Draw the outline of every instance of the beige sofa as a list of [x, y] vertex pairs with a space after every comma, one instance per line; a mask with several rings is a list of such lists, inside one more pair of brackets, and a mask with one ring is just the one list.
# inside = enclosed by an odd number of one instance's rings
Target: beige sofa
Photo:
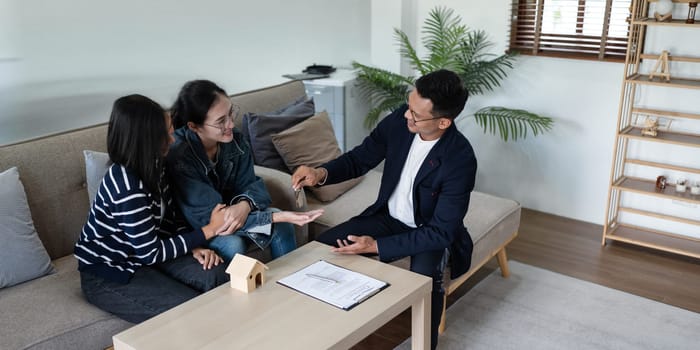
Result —
[[[113, 335], [132, 325], [85, 302], [81, 292], [77, 262], [72, 256], [73, 246], [86, 219], [89, 206], [86, 186], [83, 150], [106, 151], [106, 125], [98, 125], [0, 147], [0, 173], [16, 165], [25, 189], [37, 232], [56, 269], [55, 273], [0, 290], [0, 349], [100, 349], [110, 346]], [[507, 274], [504, 246], [515, 237], [519, 223], [520, 206], [513, 201], [475, 192], [472, 196], [469, 213], [465, 219], [475, 244], [472, 268], [461, 280], [465, 279], [497, 253], [503, 272]], [[315, 222], [297, 230], [297, 239], [300, 245], [324, 230], [349, 218], [374, 201], [378, 188], [380, 173], [372, 171], [360, 184], [331, 203], [320, 203], [311, 197], [304, 198], [304, 208], [326, 207], [326, 213]], [[264, 112], [274, 110], [286, 105], [304, 95], [305, 91], [302, 82], [290, 82], [283, 84], [232, 96], [232, 100], [241, 106], [243, 112]], [[290, 185], [290, 176], [283, 172], [256, 166], [256, 173], [264, 179], [273, 199], [273, 205], [285, 210], [294, 210], [295, 198]], [[266, 253], [252, 252], [257, 257], [264, 260], [269, 258]], [[461, 281], [447, 283], [448, 293]]]

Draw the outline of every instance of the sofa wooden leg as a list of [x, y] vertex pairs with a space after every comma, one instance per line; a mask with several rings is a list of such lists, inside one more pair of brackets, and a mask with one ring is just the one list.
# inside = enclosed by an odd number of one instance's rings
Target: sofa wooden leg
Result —
[[441, 334], [445, 331], [446, 315], [446, 309], [447, 297], [447, 293], [446, 291], [444, 297], [443, 301], [443, 305], [441, 319], [440, 324], [438, 329], [438, 333]]
[[497, 258], [498, 264], [500, 268], [502, 276], [505, 278], [509, 277], [510, 273], [507, 258], [505, 245], [497, 254]]

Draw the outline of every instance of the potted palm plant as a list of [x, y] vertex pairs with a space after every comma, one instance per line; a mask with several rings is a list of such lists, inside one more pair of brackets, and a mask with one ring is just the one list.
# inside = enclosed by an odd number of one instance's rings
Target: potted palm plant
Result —
[[[417, 52], [405, 33], [399, 29], [395, 29], [395, 35], [399, 43], [401, 55], [409, 61], [413, 69], [423, 75], [435, 70], [442, 69], [452, 70], [458, 74], [471, 95], [479, 95], [491, 91], [500, 86], [501, 82], [507, 75], [507, 70], [512, 69], [515, 58], [514, 52], [496, 56], [485, 51], [492, 45], [484, 31], [472, 31], [462, 24], [459, 16], [454, 15], [453, 10], [442, 7], [436, 7], [430, 11], [422, 29], [424, 45], [428, 52], [425, 58], [418, 57]], [[361, 94], [372, 102], [372, 107], [365, 118], [364, 125], [369, 128], [373, 127], [384, 112], [397, 109], [406, 102], [406, 94], [417, 79], [412, 76], [405, 76], [353, 61], [353, 67], [358, 70], [358, 81]], [[494, 106], [479, 108], [472, 116], [484, 131], [499, 135], [505, 141], [525, 138], [530, 132], [535, 136], [551, 129], [553, 122], [551, 118], [523, 110]]]

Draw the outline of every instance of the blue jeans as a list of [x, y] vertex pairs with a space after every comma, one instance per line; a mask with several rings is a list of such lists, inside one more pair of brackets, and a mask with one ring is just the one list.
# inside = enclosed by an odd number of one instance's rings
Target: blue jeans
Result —
[[272, 224], [272, 231], [269, 238], [263, 234], [252, 233], [248, 231], [250, 228], [266, 224], [271, 223], [271, 213], [281, 211], [273, 207], [266, 210], [251, 212], [248, 217], [245, 224], [237, 231], [230, 235], [218, 236], [209, 241], [209, 248], [213, 250], [225, 261], [226, 265], [232, 260], [236, 253], [244, 254], [248, 249], [249, 243], [253, 242], [261, 248], [265, 248], [269, 246], [271, 250], [271, 255], [273, 259], [277, 258], [297, 248], [294, 226], [290, 223], [276, 223]]
[[127, 284], [123, 284], [102, 278], [89, 272], [80, 271], [82, 291], [88, 302], [129, 322], [138, 323], [146, 320], [220, 285], [228, 281], [229, 277], [225, 271], [226, 265], [220, 264], [209, 270], [203, 270], [202, 266], [190, 253], [173, 260], [150, 266], [144, 266], [138, 269]]

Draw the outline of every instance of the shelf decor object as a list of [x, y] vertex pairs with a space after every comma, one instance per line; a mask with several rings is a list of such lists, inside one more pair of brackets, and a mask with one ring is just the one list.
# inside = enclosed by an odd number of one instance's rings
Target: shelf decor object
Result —
[[[700, 175], [700, 106], [687, 102], [700, 100], [700, 48], [693, 39], [700, 35], [700, 23], [671, 18], [666, 21], [657, 21], [655, 14], [660, 8], [658, 0], [632, 0], [628, 42], [611, 170], [602, 240], [603, 246], [612, 240], [700, 259], [700, 209], [700, 188], [693, 190]], [[691, 4], [698, 1], [673, 0], [673, 3]], [[683, 99], [662, 98], [668, 95], [682, 95]], [[669, 65], [673, 61], [674, 75], [670, 74]], [[674, 55], [663, 49], [673, 47]], [[666, 30], [673, 26], [673, 31]]]
[[656, 189], [659, 190], [664, 190], [666, 186], [667, 182], [667, 178], [665, 176], [661, 175], [662, 176], [658, 176], [656, 182]]
[[696, 195], [700, 195], [700, 182], [696, 182], [695, 184], [690, 187], [691, 193], [691, 194]]
[[647, 136], [656, 137], [658, 134], [658, 130], [659, 124], [657, 120], [652, 118], [647, 117], [645, 121], [644, 127], [641, 129], [641, 133], [643, 136]]
[[657, 21], [661, 22], [670, 21], [672, 18], [673, 6], [673, 2], [670, 0], [659, 0], [656, 4], [654, 16]]
[[676, 192], [685, 192], [686, 190], [686, 180], [681, 178], [682, 179], [678, 179], [676, 183]]
[[653, 78], [657, 76], [660, 78], [664, 78], [666, 82], [670, 82], [670, 76], [668, 60], [669, 54], [668, 50], [663, 50], [661, 54], [657, 60], [656, 64], [652, 70], [649, 75], [649, 80], [653, 80]]
[[696, 2], [690, 2], [689, 5], [688, 14], [686, 22], [688, 24], [694, 24], [695, 20], [694, 19], [698, 3]]

